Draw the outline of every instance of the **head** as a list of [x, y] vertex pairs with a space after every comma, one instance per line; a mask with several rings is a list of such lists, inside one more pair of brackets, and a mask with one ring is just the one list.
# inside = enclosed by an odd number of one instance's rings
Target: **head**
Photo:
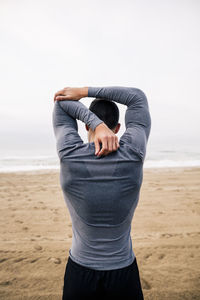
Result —
[[[121, 123], [118, 123], [119, 119], [119, 111], [118, 107], [115, 102], [105, 99], [99, 98], [95, 98], [91, 103], [89, 107], [90, 112], [91, 111], [101, 119], [115, 134], [119, 131]], [[94, 138], [95, 134], [93, 130], [86, 125], [85, 124], [86, 129], [88, 132], [88, 141], [91, 142], [95, 139]]]

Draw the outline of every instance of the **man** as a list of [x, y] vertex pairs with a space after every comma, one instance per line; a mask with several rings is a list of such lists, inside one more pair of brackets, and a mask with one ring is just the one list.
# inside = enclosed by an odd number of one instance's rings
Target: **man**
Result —
[[[73, 233], [72, 244], [65, 270], [63, 292], [63, 299], [143, 299], [141, 284], [136, 258], [132, 248], [132, 242], [130, 234], [133, 215], [139, 199], [139, 194], [143, 177], [143, 165], [146, 152], [146, 148], [151, 126], [151, 120], [146, 95], [139, 89], [130, 87], [111, 86], [103, 87], [66, 88], [56, 93], [54, 97], [53, 125], [57, 143], [57, 150], [60, 161], [60, 182], [65, 200], [71, 216]], [[127, 106], [125, 117], [126, 129], [118, 142], [116, 134], [121, 126], [118, 122], [119, 114], [116, 102], [123, 104]], [[88, 131], [88, 143], [84, 143], [79, 135], [76, 118], [83, 121]], [[96, 97], [88, 108], [78, 100], [85, 97]]]

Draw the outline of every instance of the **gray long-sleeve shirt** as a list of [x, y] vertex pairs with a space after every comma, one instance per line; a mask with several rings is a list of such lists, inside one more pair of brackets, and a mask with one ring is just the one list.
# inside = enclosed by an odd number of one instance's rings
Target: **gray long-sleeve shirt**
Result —
[[95, 147], [94, 142], [88, 143], [84, 143], [78, 133], [77, 119], [82, 121], [94, 130], [96, 126], [103, 122], [81, 102], [76, 100], [56, 101], [54, 105], [53, 116], [53, 123], [54, 131], [57, 143], [57, 150], [60, 161], [60, 182], [65, 200], [71, 216], [73, 236], [72, 237], [72, 243], [69, 253], [72, 260], [84, 266], [98, 270], [108, 270], [122, 268], [130, 265], [133, 261], [135, 256], [132, 247], [132, 242], [130, 234], [131, 228], [131, 222], [139, 199], [139, 195], [143, 177], [143, 164], [146, 152], [146, 148], [151, 126], [151, 119], [146, 96], [141, 90], [134, 88], [128, 87], [112, 86], [114, 87], [88, 87], [88, 97], [105, 98], [126, 105], [125, 123], [126, 129], [119, 141], [120, 146], [117, 151], [113, 152], [106, 156], [99, 157], [95, 155]]

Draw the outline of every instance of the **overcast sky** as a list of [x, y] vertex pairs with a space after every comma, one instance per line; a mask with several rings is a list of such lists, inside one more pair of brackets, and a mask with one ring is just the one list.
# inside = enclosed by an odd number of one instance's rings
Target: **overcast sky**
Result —
[[[169, 141], [169, 146], [172, 141], [199, 143], [200, 123], [200, 86], [199, 82], [200, 74], [200, 0], [119, 0], [70, 0], [42, 1], [0, 0], [0, 46], [1, 50], [0, 61], [1, 103], [0, 120], [1, 150], [9, 147], [12, 151], [26, 147], [54, 149], [54, 139], [52, 125], [53, 96], [56, 91], [66, 86], [105, 86], [114, 85], [138, 87], [146, 93], [152, 118], [152, 129], [149, 143], [155, 146], [158, 141]], [[122, 126], [118, 136], [122, 135], [124, 128], [123, 124], [125, 107], [118, 104], [120, 109], [120, 121]], [[81, 136], [86, 140], [86, 134], [83, 123], [78, 122]], [[89, 106], [90, 99], [83, 99], [80, 101]]]

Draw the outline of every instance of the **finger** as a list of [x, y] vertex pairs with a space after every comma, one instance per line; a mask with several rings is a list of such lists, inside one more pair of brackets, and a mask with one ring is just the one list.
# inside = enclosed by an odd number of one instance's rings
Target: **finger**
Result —
[[117, 150], [117, 146], [115, 138], [113, 140], [113, 151], [116, 151]]
[[105, 150], [103, 150], [105, 151], [101, 153], [99, 152], [100, 153], [96, 156], [105, 156], [109, 154], [111, 152], [109, 152]]
[[118, 139], [118, 137], [116, 137], [116, 143], [118, 149], [120, 147]]
[[57, 101], [66, 100], [69, 98], [66, 96], [57, 96], [56, 99]]
[[119, 145], [117, 138], [115, 141], [115, 147], [116, 151], [115, 149], [116, 152], [119, 147], [118, 145]]
[[64, 89], [60, 90], [55, 93], [55, 96], [62, 95], [64, 94]]
[[63, 95], [64, 91], [65, 90], [61, 90], [57, 92], [56, 92], [54, 96], [54, 100], [56, 100], [56, 96]]
[[113, 139], [114, 138], [110, 137], [108, 139], [108, 151], [111, 152], [113, 151]]
[[102, 141], [102, 148], [99, 153], [98, 156], [105, 155], [108, 149], [107, 139], [104, 138]]
[[105, 151], [104, 154], [105, 157], [107, 155], [111, 152], [109, 151]]
[[113, 142], [113, 151], [116, 151], [118, 147], [117, 148], [117, 143], [116, 140], [117, 142], [117, 137], [115, 136], [114, 135]]
[[95, 144], [95, 155], [97, 155], [100, 149], [99, 141], [98, 140], [94, 142]]

